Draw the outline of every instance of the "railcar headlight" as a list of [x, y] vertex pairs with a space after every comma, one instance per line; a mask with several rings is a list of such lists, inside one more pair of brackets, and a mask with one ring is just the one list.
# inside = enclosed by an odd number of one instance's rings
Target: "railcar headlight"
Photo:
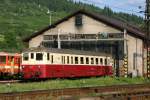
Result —
[[24, 66], [21, 67], [24, 68]]
[[38, 66], [38, 68], [41, 68], [41, 66]]

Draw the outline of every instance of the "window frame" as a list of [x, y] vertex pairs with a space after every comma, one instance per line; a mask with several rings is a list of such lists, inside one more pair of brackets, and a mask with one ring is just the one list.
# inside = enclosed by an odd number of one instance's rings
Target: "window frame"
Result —
[[95, 58], [95, 62], [97, 66], [99, 63], [98, 58]]
[[47, 53], [47, 59], [49, 62], [50, 58], [50, 53]]
[[86, 64], [89, 64], [89, 57], [86, 57]]
[[[36, 59], [34, 60], [39, 61], [43, 61], [43, 53], [37, 52], [39, 53], [36, 53]], [[37, 56], [40, 56], [40, 58], [38, 57]], [[38, 54], [39, 54], [40, 55], [38, 55]]]
[[100, 64], [103, 65], [103, 58], [100, 58]]
[[34, 53], [30, 53], [30, 58], [33, 59], [34, 59]]
[[[23, 53], [23, 57], [23, 61], [28, 61], [29, 59], [29, 53]], [[28, 55], [26, 57], [27, 57], [26, 60], [24, 55]]]
[[84, 57], [80, 57], [80, 64], [84, 64]]
[[70, 57], [68, 56], [67, 56], [67, 64], [71, 63], [70, 62], [69, 59], [70, 61]]
[[[0, 64], [6, 64], [6, 61], [7, 57], [5, 56], [0, 56]], [[6, 57], [4, 58], [5, 60], [4, 62], [4, 59], [2, 63], [1, 61], [1, 57]]]
[[75, 64], [79, 64], [79, 59], [78, 58], [80, 57], [75, 56], [75, 60], [74, 58], [75, 62]]
[[75, 16], [75, 26], [79, 27], [83, 25], [83, 15], [81, 14], [79, 14]]
[[89, 59], [91, 60], [91, 64], [94, 65], [94, 58], [92, 57]]

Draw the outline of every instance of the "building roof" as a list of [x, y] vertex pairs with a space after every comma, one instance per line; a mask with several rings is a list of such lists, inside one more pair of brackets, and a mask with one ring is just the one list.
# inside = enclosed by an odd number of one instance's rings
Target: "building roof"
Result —
[[102, 22], [106, 24], [122, 31], [125, 29], [126, 29], [128, 33], [134, 36], [138, 36], [140, 38], [144, 39], [144, 35], [145, 33], [143, 32], [137, 27], [128, 23], [112, 18], [96, 13], [87, 11], [85, 10], [79, 10], [75, 12], [74, 12], [71, 14], [59, 20], [53, 24], [44, 28], [41, 30], [35, 33], [34, 33], [30, 36], [22, 40], [25, 42], [27, 42], [31, 39], [39, 35], [48, 30], [52, 28], [54, 28], [59, 24], [63, 22], [68, 20], [70, 18], [78, 14], [83, 14], [88, 16], [98, 21]]
[[23, 49], [23, 53], [32, 52], [48, 52], [53, 53], [68, 54], [83, 55], [100, 56], [104, 56], [111, 57], [111, 55], [107, 53], [95, 52], [87, 51], [79, 50], [65, 49], [50, 48], [42, 47], [31, 47], [33, 48], [28, 48], [24, 50]]

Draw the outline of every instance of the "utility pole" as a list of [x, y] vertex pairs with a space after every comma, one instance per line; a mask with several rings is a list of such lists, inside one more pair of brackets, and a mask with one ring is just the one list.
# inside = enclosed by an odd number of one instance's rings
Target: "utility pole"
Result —
[[146, 44], [147, 58], [147, 78], [150, 78], [150, 56], [148, 48], [149, 48], [149, 41], [150, 37], [149, 39], [150, 35], [149, 32], [150, 34], [150, 0], [146, 0], [146, 4], [145, 17], [146, 30], [145, 39]]
[[52, 21], [52, 10], [51, 12], [48, 8], [47, 14], [49, 14], [49, 25], [51, 25]]

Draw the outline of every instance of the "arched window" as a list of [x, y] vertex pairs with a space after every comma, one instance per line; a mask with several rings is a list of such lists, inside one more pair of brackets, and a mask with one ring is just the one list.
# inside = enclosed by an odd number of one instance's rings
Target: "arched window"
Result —
[[105, 65], [107, 65], [107, 58], [105, 58]]
[[94, 58], [91, 58], [91, 64], [94, 64]]
[[75, 57], [75, 64], [78, 64], [78, 57]]
[[98, 58], [94, 59], [96, 60], [96, 64], [98, 65]]
[[69, 56], [67, 56], [67, 63], [68, 65], [70, 61], [69, 60]]
[[103, 65], [103, 58], [100, 58], [100, 64]]
[[47, 60], [50, 60], [49, 53], [47, 53]]
[[86, 64], [89, 64], [89, 57], [86, 57]]
[[83, 64], [84, 64], [84, 58], [82, 57], [80, 57], [80, 63]]
[[51, 62], [53, 65], [53, 55], [51, 55]]
[[73, 57], [71, 55], [71, 64], [73, 64]]

